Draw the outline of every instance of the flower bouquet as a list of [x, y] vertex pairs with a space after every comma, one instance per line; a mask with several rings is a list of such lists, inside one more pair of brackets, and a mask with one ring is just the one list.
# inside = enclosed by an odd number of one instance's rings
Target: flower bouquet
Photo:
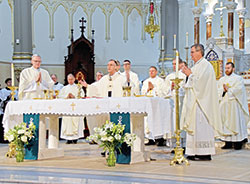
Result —
[[32, 121], [28, 124], [27, 124], [23, 122], [23, 123], [17, 125], [12, 129], [11, 129], [4, 135], [4, 139], [9, 141], [12, 145], [15, 145], [16, 149], [16, 155], [15, 155], [17, 163], [18, 162], [23, 162], [25, 153], [24, 152], [24, 144], [29, 144], [29, 142], [34, 136], [34, 132], [36, 128]]
[[103, 147], [104, 151], [108, 151], [109, 153], [109, 157], [108, 155], [107, 162], [108, 166], [115, 166], [116, 161], [115, 150], [117, 149], [120, 151], [121, 144], [125, 142], [128, 146], [132, 146], [135, 139], [136, 139], [136, 135], [134, 134], [126, 133], [124, 134], [123, 132], [125, 128], [125, 126], [120, 123], [117, 124], [107, 121], [106, 122], [101, 128], [95, 127], [94, 130], [95, 134], [88, 137], [89, 142], [90, 141], [94, 141], [98, 143], [99, 143], [100, 147]]

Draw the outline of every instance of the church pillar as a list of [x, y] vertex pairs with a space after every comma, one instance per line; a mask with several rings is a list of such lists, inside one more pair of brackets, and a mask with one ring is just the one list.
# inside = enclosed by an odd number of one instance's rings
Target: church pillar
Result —
[[200, 24], [200, 15], [202, 11], [203, 10], [199, 7], [196, 7], [192, 9], [192, 10], [194, 17], [194, 42], [195, 44], [199, 44], [199, 39], [200, 33], [199, 35], [200, 28], [199, 30]]
[[246, 8], [244, 8], [237, 11], [237, 12], [239, 16], [239, 49], [244, 49], [245, 43], [245, 16], [247, 12]]
[[233, 33], [234, 25], [234, 10], [236, 9], [237, 3], [236, 3], [232, 1], [227, 1], [229, 2], [225, 3], [225, 5], [228, 11], [228, 44], [229, 46], [233, 46], [233, 42], [234, 32]]
[[211, 15], [208, 15], [204, 18], [206, 18], [206, 40], [208, 40], [212, 35], [212, 22], [213, 14], [209, 14]]
[[173, 38], [174, 34], [177, 35], [176, 46], [178, 48], [178, 38], [179, 14], [179, 9], [178, 0], [163, 0], [165, 1], [161, 1], [161, 34], [165, 36], [165, 46], [164, 44], [165, 50], [165, 54], [168, 55], [166, 56], [171, 55], [172, 57], [173, 53], [174, 40]]
[[14, 46], [13, 55], [12, 59], [17, 63], [21, 62], [24, 63], [30, 62], [30, 61], [32, 54], [32, 31], [31, 10], [31, 0], [21, 0], [23, 1], [18, 0], [14, 0]]

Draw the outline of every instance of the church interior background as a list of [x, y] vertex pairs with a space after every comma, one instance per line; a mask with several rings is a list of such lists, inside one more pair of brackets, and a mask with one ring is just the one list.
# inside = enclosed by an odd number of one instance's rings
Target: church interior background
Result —
[[[83, 16], [86, 21], [84, 35], [89, 40], [94, 40], [94, 53], [95, 71], [102, 71], [107, 74], [106, 65], [109, 59], [118, 59], [121, 63], [128, 58], [132, 64], [132, 70], [137, 73], [141, 82], [148, 77], [148, 68], [152, 65], [156, 66], [166, 75], [171, 72], [175, 49], [179, 50], [181, 58], [188, 62], [189, 67], [193, 65], [190, 56], [190, 47], [195, 43], [204, 44], [206, 52], [204, 57], [213, 64], [218, 80], [223, 74], [224, 63], [231, 61], [236, 64], [236, 73], [243, 75], [248, 92], [250, 95], [250, 71], [250, 27], [250, 0], [152, 0], [155, 4], [154, 11], [155, 24], [159, 24], [160, 30], [154, 33], [153, 37], [145, 31], [145, 27], [148, 23], [149, 11], [149, 0], [25, 0], [0, 0], [0, 80], [1, 88], [5, 87], [4, 80], [11, 76], [11, 62], [15, 65], [16, 83], [21, 69], [30, 66], [30, 61], [32, 54], [39, 54], [42, 59], [42, 67], [52, 73], [57, 74], [59, 82], [64, 83], [65, 75], [65, 57], [68, 53], [68, 47], [71, 43], [72, 36], [76, 41], [81, 35], [80, 20]], [[195, 177], [191, 181], [197, 181]], [[94, 36], [92, 30], [96, 31]]]

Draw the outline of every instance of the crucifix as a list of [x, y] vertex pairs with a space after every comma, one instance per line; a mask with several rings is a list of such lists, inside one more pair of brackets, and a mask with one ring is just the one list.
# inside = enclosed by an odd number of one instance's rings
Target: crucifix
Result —
[[82, 35], [83, 37], [84, 30], [86, 27], [85, 28], [84, 23], [88, 22], [83, 18], [85, 17], [83, 17], [78, 21], [83, 24], [80, 26]]

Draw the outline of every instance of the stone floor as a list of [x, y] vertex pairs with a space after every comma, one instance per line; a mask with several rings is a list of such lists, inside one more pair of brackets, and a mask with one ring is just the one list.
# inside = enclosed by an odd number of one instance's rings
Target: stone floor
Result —
[[212, 161], [191, 161], [189, 166], [182, 165], [170, 166], [169, 164], [174, 155], [170, 153], [170, 148], [153, 146], [147, 146], [146, 149], [151, 152], [151, 157], [154, 161], [140, 163], [129, 165], [122, 165], [118, 164], [111, 168], [106, 166], [105, 158], [100, 156], [101, 149], [96, 145], [90, 145], [81, 139], [77, 145], [66, 145], [64, 141], [60, 141], [60, 146], [64, 148], [65, 152], [65, 156], [60, 158], [32, 161], [26, 160], [22, 163], [16, 163], [14, 159], [4, 158], [8, 148], [7, 144], [0, 144], [0, 183], [35, 183], [76, 184], [80, 183], [87, 184], [130, 184], [153, 183], [157, 184], [180, 183], [250, 183], [250, 147], [249, 143], [243, 150], [220, 150], [221, 142], [217, 143], [216, 155], [214, 156]]

